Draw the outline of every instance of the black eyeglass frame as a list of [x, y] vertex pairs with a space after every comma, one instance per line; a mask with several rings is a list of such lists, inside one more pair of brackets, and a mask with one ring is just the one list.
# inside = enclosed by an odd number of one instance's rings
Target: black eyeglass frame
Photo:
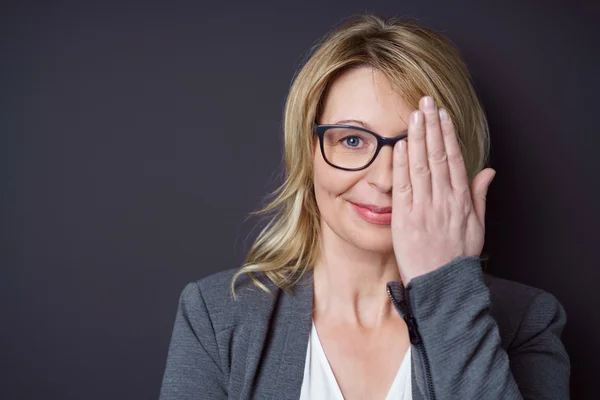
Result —
[[[324, 124], [314, 124], [313, 132], [318, 136], [323, 159], [327, 162], [326, 163], [335, 168], [348, 171], [357, 171], [365, 169], [372, 164], [383, 146], [389, 145], [393, 147], [398, 141], [407, 138], [409, 134], [405, 134], [390, 138], [383, 137], [374, 132], [364, 128], [352, 125]], [[368, 133], [374, 136], [377, 140], [377, 147], [370, 161], [364, 166], [357, 168], [345, 168], [335, 165], [328, 160], [325, 154], [323, 137], [325, 132], [332, 128], [347, 128]]]

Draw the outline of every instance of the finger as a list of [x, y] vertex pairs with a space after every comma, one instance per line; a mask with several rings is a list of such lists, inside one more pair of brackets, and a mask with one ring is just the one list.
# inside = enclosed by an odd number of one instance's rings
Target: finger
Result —
[[472, 187], [471, 191], [473, 199], [473, 203], [476, 215], [480, 222], [481, 226], [485, 229], [485, 222], [486, 202], [488, 190], [491, 183], [495, 176], [496, 171], [490, 168], [487, 168], [480, 172], [474, 179], [471, 186]]
[[431, 202], [431, 174], [428, 163], [427, 158], [425, 135], [424, 115], [422, 111], [416, 110], [411, 115], [408, 136], [408, 147], [409, 173], [413, 191], [413, 198], [412, 205], [425, 204]]
[[409, 210], [412, 206], [412, 187], [409, 174], [408, 154], [406, 147], [406, 138], [397, 142], [394, 147], [393, 166], [392, 210]]
[[446, 109], [441, 114], [441, 120], [442, 128], [445, 133], [443, 136], [446, 151], [448, 159], [448, 164], [451, 186], [455, 193], [467, 193], [469, 186], [467, 173], [464, 161], [453, 123]]
[[429, 167], [431, 171], [432, 198], [432, 202], [441, 202], [446, 200], [447, 194], [451, 189], [447, 158], [444, 141], [442, 135], [444, 130], [441, 125], [438, 111], [434, 99], [430, 96], [426, 96], [421, 99], [420, 105], [425, 114], [426, 138], [426, 144]]

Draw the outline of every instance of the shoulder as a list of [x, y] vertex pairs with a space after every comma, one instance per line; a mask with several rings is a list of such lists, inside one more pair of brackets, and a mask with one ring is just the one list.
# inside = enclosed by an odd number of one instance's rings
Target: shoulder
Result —
[[509, 348], [523, 336], [532, 335], [549, 328], [555, 329], [559, 336], [566, 322], [566, 314], [562, 305], [554, 295], [542, 289], [511, 280], [501, 278], [485, 273], [484, 280], [489, 290], [490, 296], [490, 312], [497, 322], [504, 348]]
[[215, 333], [219, 333], [224, 330], [241, 324], [263, 322], [269, 316], [280, 290], [262, 273], [254, 274], [257, 279], [271, 290], [272, 294], [267, 293], [253, 284], [247, 274], [240, 275], [235, 282], [235, 291], [238, 298], [234, 298], [231, 288], [233, 277], [240, 268], [230, 268], [212, 274], [187, 284], [183, 289], [181, 294], [180, 303], [189, 307], [193, 307], [202, 312], [210, 319]]

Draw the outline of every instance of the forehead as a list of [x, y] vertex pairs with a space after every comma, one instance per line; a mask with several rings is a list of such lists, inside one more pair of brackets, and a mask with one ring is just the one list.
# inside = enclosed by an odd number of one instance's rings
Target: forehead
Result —
[[319, 124], [333, 124], [343, 120], [352, 120], [361, 121], [365, 127], [386, 136], [394, 136], [399, 132], [407, 128], [408, 117], [413, 110], [393, 86], [382, 72], [371, 67], [360, 67], [345, 71], [336, 78], [330, 85], [324, 97], [323, 110]]

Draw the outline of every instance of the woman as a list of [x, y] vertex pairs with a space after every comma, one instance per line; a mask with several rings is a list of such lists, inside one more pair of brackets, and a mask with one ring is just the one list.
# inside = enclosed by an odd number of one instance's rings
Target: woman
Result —
[[564, 309], [554, 296], [542, 290], [483, 274], [480, 256], [484, 245], [485, 196], [496, 171], [485, 166], [489, 147], [487, 121], [457, 49], [446, 39], [415, 21], [361, 16], [349, 20], [326, 37], [295, 78], [285, 105], [285, 134], [286, 180], [263, 212], [274, 216], [258, 237], [241, 269], [228, 269], [187, 285], [181, 296], [161, 389], [161, 400], [192, 399], [566, 399], [571, 363], [560, 338], [566, 319]]

